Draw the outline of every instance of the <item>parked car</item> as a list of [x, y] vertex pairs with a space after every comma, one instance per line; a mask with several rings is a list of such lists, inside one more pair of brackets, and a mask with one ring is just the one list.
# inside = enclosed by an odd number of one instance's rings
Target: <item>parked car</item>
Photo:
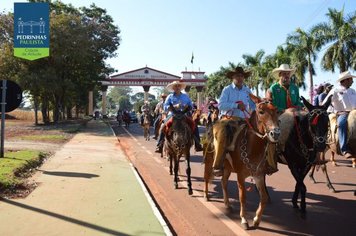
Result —
[[130, 114], [131, 122], [136, 123], [138, 123], [138, 119], [136, 113], [134, 112], [130, 112]]

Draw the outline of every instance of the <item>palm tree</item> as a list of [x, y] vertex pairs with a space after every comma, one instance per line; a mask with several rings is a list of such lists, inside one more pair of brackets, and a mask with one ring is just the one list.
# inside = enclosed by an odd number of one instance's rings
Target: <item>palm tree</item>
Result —
[[326, 45], [328, 46], [322, 58], [321, 64], [323, 69], [334, 72], [335, 70], [335, 66], [339, 67], [340, 73], [347, 70], [351, 68], [355, 69], [355, 64], [356, 34], [356, 11], [349, 15], [344, 18], [344, 8], [340, 11], [333, 9], [328, 8], [329, 12], [326, 14], [330, 20], [326, 23], [322, 23], [315, 25], [312, 29], [312, 33], [315, 38], [319, 38], [322, 42], [323, 46]]
[[302, 28], [297, 28], [295, 32], [287, 36], [287, 49], [291, 54], [291, 61], [292, 67], [296, 68], [296, 75], [298, 82], [304, 82], [304, 75], [307, 69], [309, 76], [310, 99], [312, 102], [313, 96], [313, 75], [315, 75], [315, 72], [313, 64], [317, 57], [317, 53], [321, 46], [320, 40], [316, 39], [312, 36], [311, 31], [307, 32], [301, 29]]
[[248, 67], [251, 72], [251, 76], [249, 81], [250, 83], [249, 84], [250, 86], [255, 88], [256, 90], [256, 95], [259, 96], [259, 92], [258, 87], [260, 83], [262, 80], [261, 72], [262, 68], [262, 59], [265, 53], [262, 49], [258, 51], [254, 56], [249, 54], [243, 54], [242, 56], [245, 61], [245, 63]]

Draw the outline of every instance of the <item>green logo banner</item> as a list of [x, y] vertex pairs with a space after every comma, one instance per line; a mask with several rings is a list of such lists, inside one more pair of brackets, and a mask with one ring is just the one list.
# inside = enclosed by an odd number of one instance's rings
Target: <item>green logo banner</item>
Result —
[[14, 56], [25, 59], [30, 60], [35, 60], [41, 58], [48, 57], [49, 55], [49, 3], [14, 3]]

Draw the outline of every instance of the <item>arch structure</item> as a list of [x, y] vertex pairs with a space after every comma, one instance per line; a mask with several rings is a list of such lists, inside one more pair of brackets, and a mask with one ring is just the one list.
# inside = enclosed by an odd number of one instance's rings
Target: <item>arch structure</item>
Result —
[[[144, 90], [144, 100], [147, 101], [148, 97], [149, 90], [151, 86], [160, 86], [164, 87], [173, 81], [180, 80], [184, 81], [187, 85], [185, 91], [188, 92], [191, 87], [196, 87], [198, 94], [198, 98], [196, 102], [197, 106], [200, 107], [202, 102], [202, 91], [206, 84], [207, 80], [204, 78], [205, 72], [195, 71], [182, 71], [182, 76], [178, 76], [158, 70], [151, 68], [146, 66], [138, 69], [122, 73], [112, 75], [107, 78], [103, 81], [101, 81], [102, 87], [102, 114], [106, 114], [106, 93], [108, 86], [142, 86]], [[93, 93], [89, 91], [89, 114], [92, 114], [93, 110]]]

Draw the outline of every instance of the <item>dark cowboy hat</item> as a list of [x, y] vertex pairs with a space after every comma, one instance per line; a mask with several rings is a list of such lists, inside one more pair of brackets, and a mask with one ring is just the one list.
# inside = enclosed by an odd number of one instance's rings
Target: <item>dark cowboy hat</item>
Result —
[[238, 66], [234, 69], [236, 70], [230, 71], [229, 70], [226, 74], [227, 77], [231, 79], [232, 79], [232, 76], [236, 74], [237, 75], [242, 75], [246, 78], [250, 76], [251, 72], [249, 71], [244, 71], [244, 69], [242, 67]]
[[330, 88], [330, 90], [333, 86], [333, 85], [329, 83], [325, 83], [327, 84], [324, 84], [324, 88]]

